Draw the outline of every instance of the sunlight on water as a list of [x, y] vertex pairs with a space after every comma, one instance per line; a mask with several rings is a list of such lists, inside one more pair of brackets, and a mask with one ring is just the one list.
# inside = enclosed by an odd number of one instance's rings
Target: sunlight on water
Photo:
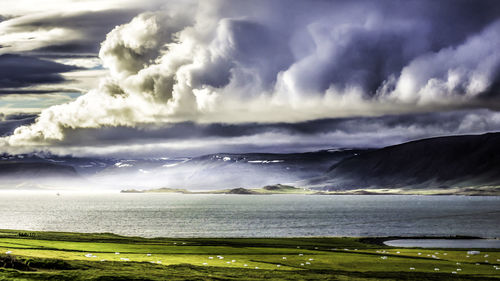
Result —
[[126, 235], [134, 235], [148, 237], [162, 236], [193, 237], [279, 237], [302, 236], [406, 236], [429, 235], [437, 236], [462, 235], [485, 237], [498, 237], [500, 230], [498, 219], [500, 212], [500, 197], [428, 196], [332, 196], [310, 195], [192, 195], [170, 194], [136, 194], [61, 192], [51, 191], [49, 192], [0, 192], [0, 228], [9, 229], [44, 230], [86, 232], [111, 232]]

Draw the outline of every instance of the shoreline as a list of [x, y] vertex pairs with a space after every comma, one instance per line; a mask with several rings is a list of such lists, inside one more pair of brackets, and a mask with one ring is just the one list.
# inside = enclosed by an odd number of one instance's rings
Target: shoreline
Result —
[[168, 193], [192, 195], [195, 194], [206, 194], [261, 195], [291, 194], [304, 195], [409, 195], [432, 196], [500, 196], [500, 187], [464, 188], [456, 188], [444, 190], [442, 189], [392, 189], [385, 188], [381, 189], [362, 189], [326, 191], [296, 187], [288, 185], [277, 184], [275, 185], [265, 186], [261, 188], [238, 188], [214, 190], [191, 190], [180, 188], [165, 188], [143, 189], [122, 189], [119, 193]]
[[82, 189], [40, 188], [34, 189], [0, 188], [0, 193], [13, 194], [17, 193], [22, 194], [90, 194], [163, 194], [186, 195], [278, 195], [295, 195], [340, 196], [372, 196], [441, 196], [494, 197], [500, 196], [500, 191], [485, 191], [477, 190], [473, 192], [444, 192], [441, 190], [418, 190], [410, 191], [406, 190], [398, 191], [391, 191], [387, 189], [365, 189], [342, 191], [322, 191], [297, 188], [299, 191], [262, 191], [262, 188], [242, 188], [211, 190], [197, 190], [177, 189], [165, 188], [143, 189]]
[[500, 237], [495, 237], [466, 236], [462, 235], [438, 236], [426, 235], [404, 236], [285, 236], [281, 237], [275, 236], [265, 236], [257, 237], [253, 236], [229, 237], [203, 236], [196, 237], [192, 236], [164, 236], [150, 237], [126, 235], [110, 232], [82, 232], [62, 231], [40, 230], [18, 229], [8, 229], [0, 228], [0, 238], [2, 232], [7, 232], [11, 233], [15, 232], [63, 234], [70, 234], [75, 235], [79, 234], [88, 235], [112, 235], [117, 237], [126, 238], [155, 239], [199, 239], [203, 240], [210, 239], [341, 239], [345, 238], [362, 240], [365, 242], [376, 245], [383, 245], [379, 244], [390, 240], [407, 239], [436, 239], [459, 240], [479, 239], [482, 240], [500, 240]]

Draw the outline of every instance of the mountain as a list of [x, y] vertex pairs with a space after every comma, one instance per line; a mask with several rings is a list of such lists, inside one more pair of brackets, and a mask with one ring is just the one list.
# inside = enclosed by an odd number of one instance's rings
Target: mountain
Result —
[[[56, 179], [56, 183], [63, 187], [69, 183], [86, 188], [90, 186], [97, 188], [135, 189], [165, 188], [169, 190], [188, 189], [192, 191], [234, 189], [234, 192], [243, 192], [243, 188], [258, 188], [264, 186], [273, 186], [279, 183], [292, 185], [319, 191], [329, 191], [337, 193], [371, 194], [373, 189], [381, 190], [386, 189], [388, 193], [398, 193], [402, 190], [418, 191], [439, 190], [438, 194], [455, 194], [454, 189], [462, 189], [460, 194], [477, 194], [478, 188], [487, 189], [486, 192], [500, 193], [500, 133], [443, 137], [420, 140], [378, 149], [364, 150], [356, 150], [346, 149], [284, 154], [262, 153], [216, 153], [197, 157], [169, 158], [119, 159], [44, 155], [0, 155], [0, 185], [7, 187], [26, 182], [50, 187], [53, 182], [47, 179]], [[472, 192], [462, 192], [469, 188]]]
[[313, 189], [326, 190], [344, 190], [378, 188], [444, 189], [489, 186], [500, 186], [500, 133], [489, 133], [482, 135], [470, 135], [430, 138], [387, 147], [367, 152], [344, 159], [330, 167], [327, 173], [322, 176], [305, 181], [301, 184]]
[[[73, 186], [103, 188], [133, 189], [138, 188], [143, 189], [164, 187], [169, 188], [183, 188], [201, 190], [229, 189], [243, 187], [259, 187], [272, 184], [293, 182], [322, 175], [332, 165], [343, 159], [363, 152], [363, 150], [335, 149], [301, 153], [278, 154], [268, 153], [221, 153], [205, 155], [197, 157], [168, 158], [166, 157], [129, 159], [125, 158], [79, 157], [44, 154], [28, 154], [16, 155], [0, 154], [0, 185], [8, 187], [14, 183], [18, 185], [22, 183], [37, 183], [42, 179], [59, 179], [53, 183], [63, 187], [68, 183], [66, 179], [75, 175], [79, 178], [70, 182]], [[43, 186], [50, 186], [52, 182], [45, 180]], [[9, 178], [8, 185], [5, 179]]]
[[[39, 154], [22, 154], [16, 155], [0, 154], [0, 164], [24, 165], [28, 169], [31, 167], [38, 166], [40, 170], [44, 166], [49, 167], [46, 169], [51, 169], [55, 170], [58, 165], [62, 167], [71, 167], [77, 174], [88, 175], [96, 174], [107, 167], [114, 164], [117, 160], [112, 159], [83, 157], [63, 156]], [[5, 170], [6, 174], [9, 170]], [[31, 166], [27, 165], [31, 163]]]
[[127, 189], [159, 187], [196, 189], [197, 190], [210, 190], [243, 187], [249, 188], [280, 183], [288, 183], [322, 175], [332, 165], [345, 158], [362, 152], [362, 150], [339, 149], [341, 150], [325, 150], [313, 152], [283, 154], [263, 153], [218, 153], [189, 158], [131, 159], [123, 159], [106, 168], [95, 176], [98, 180], [107, 181], [119, 176], [123, 183], [121, 187]]
[[94, 159], [84, 158], [76, 158], [69, 156], [62, 156], [31, 154], [22, 154], [16, 155], [0, 154], [0, 189], [23, 188], [64, 188], [80, 186], [88, 186], [88, 182], [86, 182], [84, 176], [95, 173], [97, 170], [101, 170], [102, 163], [98, 162]]
[[0, 162], [0, 178], [8, 177], [23, 178], [30, 177], [34, 178], [47, 177], [73, 177], [78, 175], [76, 171], [73, 167], [69, 166], [51, 163], [30, 163], [16, 162], [4, 163]]
[[54, 163], [26, 162], [13, 162], [0, 161], [0, 189], [16, 189], [20, 188], [25, 189], [40, 188], [67, 187], [69, 183], [73, 183], [76, 179], [81, 180], [80, 176], [73, 167]]

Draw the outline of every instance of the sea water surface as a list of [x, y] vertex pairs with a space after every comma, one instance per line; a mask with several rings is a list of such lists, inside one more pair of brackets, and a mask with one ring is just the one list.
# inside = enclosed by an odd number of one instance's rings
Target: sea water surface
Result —
[[149, 237], [277, 237], [322, 236], [437, 236], [462, 235], [495, 238], [500, 237], [500, 197], [366, 195], [340, 196], [314, 195], [204, 195], [158, 194], [86, 193], [60, 192], [60, 197], [54, 192], [0, 192], [0, 229], [83, 232], [111, 232], [116, 234]]

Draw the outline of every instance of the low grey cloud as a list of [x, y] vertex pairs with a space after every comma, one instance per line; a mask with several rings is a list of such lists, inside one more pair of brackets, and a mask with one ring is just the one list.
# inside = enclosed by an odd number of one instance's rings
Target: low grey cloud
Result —
[[36, 54], [41, 57], [49, 57], [53, 58], [68, 57], [95, 57], [95, 55], [99, 49], [99, 45], [94, 40], [90, 41], [78, 40], [73, 40], [70, 42], [66, 42], [58, 43], [37, 48], [29, 52], [32, 54]]
[[[329, 119], [292, 123], [254, 123], [232, 124], [223, 123], [201, 124], [190, 122], [173, 123], [168, 126], [145, 125], [133, 127], [68, 128], [64, 141], [55, 144], [32, 147], [10, 147], [9, 152], [28, 152], [34, 150], [58, 154], [91, 155], [124, 157], [133, 156], [143, 157], [154, 156], [194, 156], [211, 153], [224, 152], [292, 152], [339, 148], [377, 148], [423, 138], [451, 135], [476, 134], [492, 131], [500, 131], [500, 113], [488, 110], [461, 110], [449, 112], [391, 115], [376, 117], [352, 117]], [[0, 132], [11, 132], [18, 125], [28, 125], [36, 121], [33, 115], [0, 124]]]
[[78, 67], [61, 64], [50, 61], [44, 60], [34, 57], [9, 54], [0, 55], [0, 88], [4, 93], [8, 93], [4, 88], [17, 88], [30, 86], [40, 84], [51, 83], [51, 84], [64, 82], [65, 80], [61, 73], [79, 69]]
[[[443, 135], [464, 134], [476, 134], [485, 131], [495, 131], [500, 130], [500, 113], [487, 110], [464, 110], [439, 113], [427, 113], [383, 116], [377, 117], [354, 117], [330, 119], [323, 119], [305, 122], [289, 123], [255, 123], [233, 124], [222, 123], [206, 124], [198, 124], [191, 122], [174, 123], [167, 127], [150, 126], [146, 125], [137, 128], [127, 127], [106, 128], [105, 130], [93, 129], [72, 132], [66, 140], [67, 145], [75, 144], [80, 140], [82, 144], [94, 142], [133, 142], [139, 139], [148, 140], [175, 140], [209, 138], [213, 137], [222, 138], [231, 138], [243, 136], [251, 136], [269, 133], [277, 133], [292, 136], [311, 136], [315, 137], [323, 134], [340, 133], [347, 135], [354, 135], [358, 133], [383, 133], [397, 127], [401, 130], [400, 138], [393, 141], [397, 143], [414, 139]], [[370, 146], [376, 147], [381, 145], [371, 140], [364, 140], [363, 147]], [[325, 143], [325, 147], [338, 146], [335, 141], [329, 140]], [[407, 134], [410, 130], [414, 133]]]
[[0, 89], [0, 96], [3, 95], [32, 95], [49, 94], [65, 92], [77, 92], [81, 91], [79, 89], [69, 88], [64, 88], [42, 89], [20, 89], [11, 88], [7, 89]]
[[57, 63], [33, 57], [9, 54], [0, 55], [0, 88], [13, 88], [24, 87], [36, 84], [51, 83], [62, 83], [65, 79], [59, 74], [61, 73], [79, 69], [76, 67]]

